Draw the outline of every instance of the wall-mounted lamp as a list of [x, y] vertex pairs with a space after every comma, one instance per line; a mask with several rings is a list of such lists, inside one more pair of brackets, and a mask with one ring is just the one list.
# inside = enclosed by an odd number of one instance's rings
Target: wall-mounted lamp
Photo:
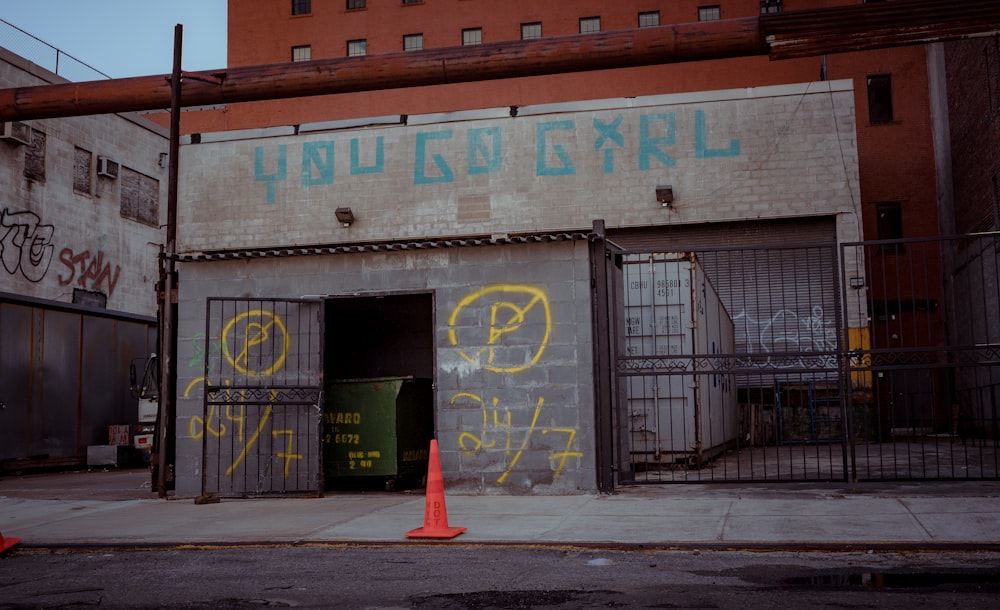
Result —
[[339, 207], [341, 208], [336, 208], [335, 213], [337, 220], [345, 227], [350, 227], [355, 220], [355, 217], [350, 207]]
[[850, 287], [855, 289], [859, 289], [865, 287], [865, 279], [862, 277], [853, 277], [849, 279]]
[[169, 154], [167, 153], [159, 153], [158, 162], [158, 166], [161, 168], [166, 168], [168, 164]]
[[674, 200], [674, 195], [672, 185], [658, 185], [655, 189], [656, 200], [664, 207], [670, 207]]

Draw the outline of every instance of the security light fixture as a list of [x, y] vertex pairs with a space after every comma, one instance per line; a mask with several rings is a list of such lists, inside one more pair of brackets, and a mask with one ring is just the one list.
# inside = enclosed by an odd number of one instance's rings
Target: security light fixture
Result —
[[674, 195], [672, 185], [658, 185], [655, 190], [656, 200], [664, 207], [670, 207], [674, 200]]
[[335, 210], [335, 214], [338, 221], [345, 227], [350, 227], [355, 220], [355, 217], [350, 207], [340, 207]]

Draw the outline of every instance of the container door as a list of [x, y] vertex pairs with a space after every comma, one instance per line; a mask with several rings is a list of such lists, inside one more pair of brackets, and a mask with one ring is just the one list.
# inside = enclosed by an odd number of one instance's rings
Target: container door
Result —
[[227, 434], [203, 435], [203, 494], [237, 497], [268, 495], [321, 495], [323, 488], [322, 462], [323, 302], [316, 300], [235, 299], [208, 299], [206, 337], [222, 347], [206, 359], [204, 421], [218, 430], [228, 428]]

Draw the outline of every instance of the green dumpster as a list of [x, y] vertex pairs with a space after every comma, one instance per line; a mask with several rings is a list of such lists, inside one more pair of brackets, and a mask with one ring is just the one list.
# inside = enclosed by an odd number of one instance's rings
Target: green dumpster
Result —
[[377, 482], [390, 491], [402, 485], [419, 486], [427, 473], [429, 444], [433, 434], [433, 392], [431, 379], [404, 377], [382, 377], [366, 379], [338, 380], [327, 383], [324, 410], [324, 475], [327, 488], [362, 487]]

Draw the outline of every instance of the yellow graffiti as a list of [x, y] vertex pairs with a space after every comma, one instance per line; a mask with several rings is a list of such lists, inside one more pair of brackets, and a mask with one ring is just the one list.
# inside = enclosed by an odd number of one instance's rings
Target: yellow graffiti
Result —
[[507, 467], [497, 480], [497, 483], [503, 484], [508, 476], [513, 470], [530, 441], [533, 432], [536, 426], [537, 422], [544, 400], [543, 398], [539, 398], [533, 416], [531, 424], [519, 450], [510, 461]]
[[[484, 443], [488, 424], [488, 410], [483, 403], [481, 397], [470, 393], [462, 392], [454, 395], [450, 402], [453, 406], [459, 399], [468, 398], [482, 406], [483, 434], [479, 437], [468, 432], [460, 433], [458, 440], [461, 450], [469, 452], [474, 452], [483, 449], [490, 449], [496, 447], [496, 439]], [[498, 408], [499, 399], [495, 396], [492, 401], [493, 409], [493, 424], [495, 428], [506, 428], [506, 435], [505, 450], [509, 454], [511, 446], [511, 412], [506, 412], [506, 422], [501, 422]], [[471, 448], [466, 446], [467, 441], [473, 443]]]
[[291, 460], [299, 460], [303, 459], [302, 454], [293, 452], [295, 432], [289, 429], [283, 430], [272, 430], [272, 437], [283, 436], [287, 437], [286, 451], [278, 451], [277, 456], [285, 460], [284, 467], [284, 477], [287, 478], [289, 474]]
[[[505, 469], [495, 482], [502, 485], [515, 470], [523, 454], [528, 448], [536, 430], [545, 435], [565, 434], [567, 439], [563, 450], [552, 450], [548, 457], [549, 461], [555, 463], [553, 482], [559, 479], [566, 469], [567, 461], [571, 458], [583, 458], [583, 453], [572, 449], [576, 436], [576, 429], [566, 427], [552, 427], [538, 428], [538, 423], [545, 399], [539, 397], [533, 413], [531, 422], [519, 447], [515, 451], [511, 443], [513, 427], [511, 410], [506, 410], [502, 417], [498, 408], [499, 399], [494, 397], [492, 401], [492, 409], [488, 408], [480, 396], [466, 392], [460, 392], [452, 396], [450, 403], [454, 405], [462, 399], [466, 399], [479, 406], [482, 414], [482, 430], [479, 435], [466, 431], [460, 432], [458, 436], [458, 445], [469, 456], [489, 449], [501, 450], [510, 458]], [[496, 434], [505, 436], [505, 442], [502, 447], [498, 447], [496, 439], [487, 438], [491, 431], [501, 431]], [[489, 411], [492, 411], [492, 427], [490, 426]]]
[[[534, 366], [540, 359], [548, 343], [552, 328], [551, 312], [547, 296], [541, 289], [532, 286], [503, 284], [490, 286], [469, 294], [460, 301], [452, 312], [448, 322], [448, 337], [452, 346], [459, 347], [459, 338], [456, 324], [464, 311], [478, 307], [489, 307], [489, 328], [485, 337], [485, 345], [474, 351], [459, 348], [458, 353], [466, 360], [494, 372], [516, 373]], [[529, 317], [533, 310], [542, 312], [535, 315], [542, 337], [531, 336]], [[527, 362], [514, 362], [513, 354], [521, 354], [524, 347], [528, 347], [530, 357]], [[509, 362], [504, 362], [501, 356], [510, 355]]]
[[567, 459], [572, 457], [579, 458], [583, 458], [583, 453], [578, 451], [571, 450], [572, 444], [575, 438], [576, 430], [571, 428], [551, 428], [541, 430], [542, 434], [557, 433], [567, 434], [567, 440], [564, 451], [551, 453], [548, 460], [559, 460], [559, 463], [555, 470], [554, 480], [559, 478], [565, 468]]
[[257, 427], [250, 439], [245, 443], [241, 452], [226, 471], [226, 476], [231, 476], [237, 467], [242, 463], [250, 449], [255, 446], [260, 434], [268, 421], [272, 411], [272, 406], [268, 405], [261, 417]]
[[[241, 452], [225, 472], [229, 477], [245, 459], [249, 451], [255, 446], [271, 415], [272, 405], [267, 406], [250, 440], [244, 440], [247, 421], [247, 407], [244, 403], [234, 405], [226, 405], [222, 417], [236, 429], [235, 437], [243, 444]], [[211, 437], [223, 438], [229, 430], [219, 417], [217, 405], [210, 405], [207, 417], [193, 416], [189, 422], [189, 436], [196, 441], [202, 441], [206, 433]], [[291, 460], [303, 460], [302, 454], [293, 452], [295, 430], [271, 430], [272, 437], [287, 436], [286, 450], [277, 452], [277, 457], [284, 460], [284, 477], [288, 476]], [[206, 382], [204, 377], [194, 378], [186, 387], [183, 396], [187, 399], [197, 386]], [[276, 392], [272, 390], [271, 397], [273, 401], [276, 397]], [[219, 418], [217, 424], [213, 426], [213, 421]], [[246, 392], [242, 391], [239, 395], [243, 396]], [[231, 382], [227, 381], [225, 385], [229, 386]]]
[[[222, 351], [228, 362], [238, 371], [252, 377], [271, 375], [282, 368], [290, 347], [290, 338], [282, 320], [277, 314], [266, 310], [256, 309], [237, 315], [227, 323], [222, 332]], [[270, 366], [257, 371], [251, 368], [252, 352], [270, 341], [278, 344], [271, 355]], [[234, 354], [232, 348], [234, 342], [240, 349]], [[237, 332], [242, 329], [242, 336]]]

